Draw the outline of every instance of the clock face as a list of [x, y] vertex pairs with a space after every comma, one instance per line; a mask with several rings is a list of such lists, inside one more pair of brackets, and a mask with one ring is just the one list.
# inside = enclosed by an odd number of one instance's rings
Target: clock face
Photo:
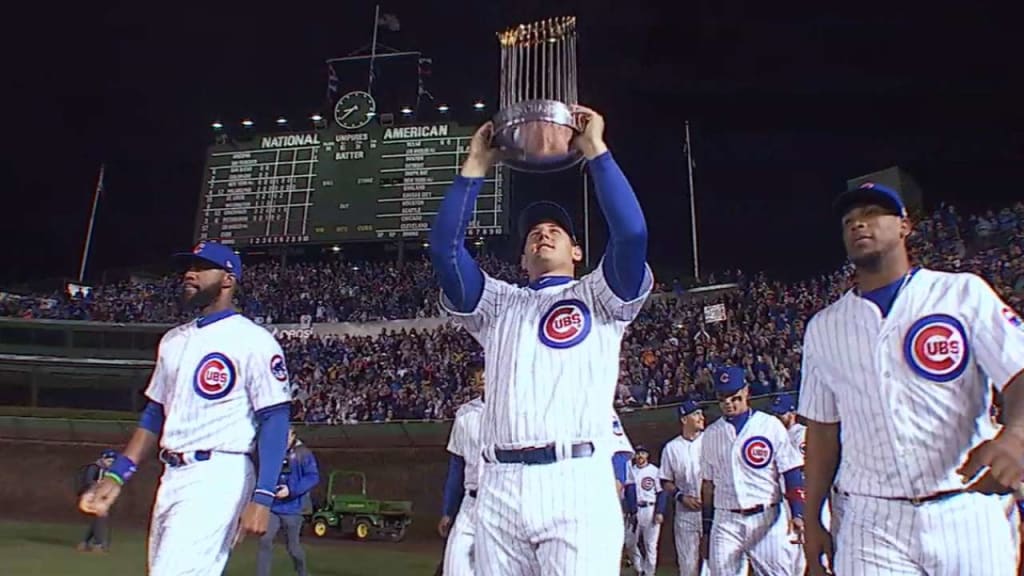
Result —
[[363, 127], [369, 123], [376, 111], [376, 102], [369, 93], [361, 91], [355, 91], [346, 94], [337, 101], [334, 110], [334, 117], [340, 127], [350, 130], [355, 130]]

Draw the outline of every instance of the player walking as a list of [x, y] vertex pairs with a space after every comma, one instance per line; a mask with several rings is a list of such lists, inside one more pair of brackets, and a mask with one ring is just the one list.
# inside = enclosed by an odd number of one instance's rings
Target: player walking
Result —
[[595, 270], [576, 281], [575, 266], [582, 258], [570, 216], [559, 206], [546, 202], [531, 205], [521, 214], [522, 262], [531, 282], [521, 288], [483, 274], [464, 246], [465, 234], [483, 178], [501, 153], [489, 146], [492, 128], [488, 122], [474, 134], [467, 161], [442, 202], [430, 238], [431, 258], [442, 289], [442, 306], [478, 340], [485, 350], [488, 399], [483, 409], [481, 441], [484, 460], [477, 504], [476, 571], [484, 575], [577, 575], [598, 576], [617, 574], [623, 535], [623, 521], [610, 462], [616, 442], [608, 427], [609, 408], [613, 405], [623, 331], [640, 311], [654, 281], [646, 261], [647, 232], [644, 218], [633, 191], [603, 142], [604, 119], [589, 108], [575, 107], [583, 131], [574, 142], [587, 159], [599, 202], [608, 222], [609, 240], [605, 256]]
[[660, 466], [660, 476], [664, 493], [676, 503], [673, 532], [680, 576], [699, 576], [703, 564], [700, 553], [700, 542], [702, 530], [701, 474], [700, 469], [703, 438], [702, 433], [705, 427], [704, 413], [695, 401], [685, 401], [678, 410], [681, 433], [666, 444], [662, 451]]
[[443, 538], [447, 538], [443, 564], [443, 574], [451, 576], [473, 576], [474, 515], [478, 490], [480, 459], [480, 421], [484, 403], [484, 367], [482, 363], [469, 366], [472, 389], [478, 396], [461, 406], [456, 413], [447, 448], [450, 455], [448, 475], [445, 482], [442, 517], [438, 526], [438, 532]]
[[[905, 242], [912, 229], [900, 194], [881, 185], [868, 183], [840, 195], [835, 205], [848, 258], [856, 267], [856, 287], [812, 318], [805, 332], [799, 413], [808, 421], [806, 463], [810, 515], [805, 548], [811, 574], [823, 574], [822, 555], [832, 561], [833, 538], [817, 518], [834, 480], [838, 495], [834, 506], [835, 574], [901, 574], [1009, 576], [1016, 573], [1016, 556], [1006, 524], [1006, 496], [990, 495], [994, 490], [1005, 494], [1019, 485], [1024, 472], [1024, 336], [1020, 317], [974, 274], [939, 272], [911, 266]], [[992, 397], [990, 381], [1005, 395], [1006, 427], [997, 435], [988, 413]], [[987, 467], [980, 481], [974, 478]]]
[[[797, 422], [797, 402], [794, 397], [787, 395], [775, 397], [772, 403], [771, 410], [787, 430], [791, 443], [799, 452], [802, 464], [803, 456], [806, 451], [806, 426]], [[806, 574], [806, 560], [801, 543], [794, 543], [795, 574], [800, 575]], [[822, 511], [822, 525], [826, 526], [830, 525], [830, 511], [827, 502]]]
[[657, 551], [664, 514], [664, 501], [658, 498], [662, 492], [659, 479], [660, 473], [659, 468], [649, 462], [649, 452], [643, 445], [637, 445], [634, 450], [635, 454], [633, 462], [630, 466], [626, 487], [626, 496], [627, 506], [632, 516], [631, 525], [627, 526], [626, 536], [626, 545], [632, 556], [632, 564], [638, 576], [654, 576], [657, 564]]
[[[79, 499], [82, 512], [105, 516], [138, 465], [160, 445], [159, 457], [165, 466], [157, 493], [150, 525], [148, 563], [150, 576], [189, 575], [220, 576], [235, 542], [246, 534], [265, 534], [287, 443], [290, 402], [289, 379], [281, 348], [269, 332], [232, 310], [232, 300], [242, 273], [241, 260], [229, 247], [206, 241], [181, 257], [189, 266], [183, 277], [183, 300], [202, 313], [197, 319], [167, 331], [159, 345], [155, 369], [145, 393], [149, 400], [131, 440], [101, 481]], [[259, 476], [254, 479], [252, 456], [254, 442], [259, 456]]]
[[[704, 435], [702, 446], [701, 468], [705, 514], [713, 517], [709, 541], [709, 563], [712, 576], [746, 576], [750, 563], [756, 574], [767, 576], [790, 576], [794, 571], [793, 547], [789, 535], [795, 532], [795, 540], [801, 540], [803, 525], [803, 473], [798, 451], [792, 445], [782, 424], [772, 416], [749, 409], [749, 389], [744, 381], [744, 370], [739, 367], [718, 368], [714, 374], [715, 386], [723, 416], [710, 425]], [[781, 509], [781, 487], [783, 478], [791, 513], [788, 517]]]

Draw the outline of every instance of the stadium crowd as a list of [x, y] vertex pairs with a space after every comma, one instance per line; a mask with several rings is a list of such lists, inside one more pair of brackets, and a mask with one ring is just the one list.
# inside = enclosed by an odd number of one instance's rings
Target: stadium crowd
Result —
[[[733, 275], [739, 289], [715, 292], [711, 297], [654, 298], [629, 330], [623, 346], [616, 405], [628, 408], [710, 397], [713, 365], [727, 363], [743, 366], [755, 394], [797, 389], [800, 381], [800, 345], [806, 321], [816, 312], [852, 286], [851, 268], [845, 267], [831, 274], [797, 283], [776, 282], [763, 275]], [[469, 360], [480, 356], [480, 347], [463, 331], [447, 325], [432, 330], [387, 330], [378, 336], [338, 336], [280, 337], [291, 369], [294, 391], [294, 418], [309, 422], [338, 423], [400, 419], [450, 418], [467, 396], [465, 368]], [[306, 314], [315, 322], [363, 321], [437, 316], [437, 288], [428, 263], [416, 260], [399, 268], [394, 263], [257, 264], [247, 268], [240, 305], [245, 313], [268, 322], [294, 322]], [[951, 206], [943, 206], [916, 222], [910, 246], [917, 263], [934, 269], [975, 272], [986, 278], [1011, 305], [1020, 310], [1024, 301], [1024, 202], [1013, 206], [964, 218]], [[172, 322], [184, 319], [177, 307], [178, 279], [169, 277], [156, 282], [98, 287], [87, 299], [54, 294], [44, 299], [0, 302], [0, 315], [40, 318], [85, 319], [122, 322]], [[496, 277], [511, 281], [521, 280], [517, 266], [486, 256], [481, 266]], [[703, 312], [708, 304], [725, 304], [725, 321], [707, 323]]]

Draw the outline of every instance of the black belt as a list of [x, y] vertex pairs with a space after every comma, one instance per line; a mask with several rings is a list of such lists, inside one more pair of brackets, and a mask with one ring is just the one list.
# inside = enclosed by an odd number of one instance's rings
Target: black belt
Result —
[[473, 489], [468, 491], [468, 495], [472, 498], [477, 498], [477, 490]]
[[[509, 450], [495, 449], [494, 454], [497, 461], [501, 463], [512, 464], [541, 465], [557, 462], [557, 453], [554, 444], [542, 447], [528, 448]], [[571, 458], [583, 458], [592, 456], [594, 452], [594, 445], [590, 442], [571, 445]]]
[[[967, 490], [961, 489], [955, 489], [935, 493], [930, 495], [919, 497], [896, 497], [878, 496], [877, 498], [886, 500], [908, 502], [915, 506], [931, 502], [940, 501], [958, 495], [962, 494]], [[845, 496], [850, 496], [851, 494], [844, 491], [838, 490], [836, 491]]]
[[176, 452], [165, 449], [161, 449], [159, 453], [159, 460], [170, 467], [178, 467], [186, 464], [190, 462], [197, 462], [209, 460], [212, 454], [210, 450], [201, 450], [193, 452]]
[[650, 507], [656, 505], [653, 503], [638, 503], [637, 507], [642, 508]]
[[751, 508], [741, 509], [729, 509], [726, 511], [743, 516], [753, 516], [764, 512], [777, 506], [777, 503], [766, 506], [767, 505], [760, 504]]

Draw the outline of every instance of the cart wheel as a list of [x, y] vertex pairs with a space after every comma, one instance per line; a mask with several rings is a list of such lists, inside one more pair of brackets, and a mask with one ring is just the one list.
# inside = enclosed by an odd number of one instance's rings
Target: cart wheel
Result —
[[372, 527], [368, 520], [361, 519], [356, 522], [354, 529], [354, 535], [356, 540], [360, 541], [364, 541], [368, 539], [372, 531]]
[[313, 530], [314, 534], [318, 537], [325, 537], [328, 531], [328, 526], [326, 521], [322, 518], [316, 520], [313, 524]]

